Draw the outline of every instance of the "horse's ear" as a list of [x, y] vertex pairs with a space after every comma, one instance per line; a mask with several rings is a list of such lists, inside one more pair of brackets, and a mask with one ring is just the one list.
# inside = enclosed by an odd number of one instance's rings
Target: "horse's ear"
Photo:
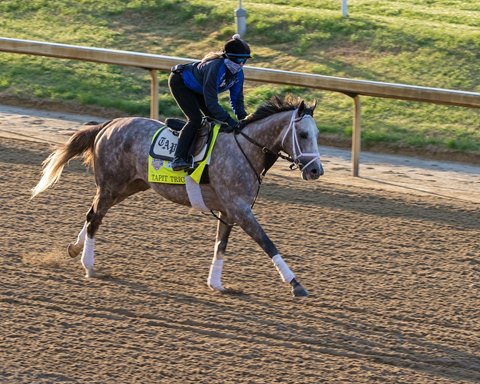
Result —
[[301, 116], [303, 115], [306, 108], [304, 100], [302, 100], [298, 108], [298, 115]]
[[305, 108], [305, 112], [303, 113], [313, 116], [314, 111], [317, 105], [317, 101], [318, 100], [314, 99], [314, 104], [311, 106]]

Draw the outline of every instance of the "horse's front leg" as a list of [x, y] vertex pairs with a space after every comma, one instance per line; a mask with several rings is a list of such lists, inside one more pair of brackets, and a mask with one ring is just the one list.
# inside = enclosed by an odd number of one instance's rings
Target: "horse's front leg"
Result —
[[210, 268], [207, 284], [212, 290], [225, 291], [221, 281], [222, 274], [224, 261], [224, 257], [228, 241], [229, 236], [231, 232], [233, 225], [228, 223], [228, 219], [225, 214], [220, 213], [217, 229], [216, 240], [214, 252], [214, 256]]
[[243, 209], [239, 209], [233, 216], [235, 221], [249, 236], [253, 238], [272, 259], [273, 263], [280, 275], [283, 281], [290, 284], [292, 288], [292, 294], [297, 297], [308, 296], [308, 292], [296, 279], [294, 274], [282, 258], [275, 246], [256, 219], [250, 207], [251, 206], [244, 206]]

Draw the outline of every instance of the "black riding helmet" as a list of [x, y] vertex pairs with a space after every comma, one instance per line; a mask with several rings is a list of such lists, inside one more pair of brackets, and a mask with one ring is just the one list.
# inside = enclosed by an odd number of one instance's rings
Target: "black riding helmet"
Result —
[[247, 60], [245, 59], [251, 58], [251, 53], [249, 45], [241, 39], [239, 34], [233, 35], [231, 40], [227, 41], [224, 47], [224, 55], [230, 59], [242, 59]]

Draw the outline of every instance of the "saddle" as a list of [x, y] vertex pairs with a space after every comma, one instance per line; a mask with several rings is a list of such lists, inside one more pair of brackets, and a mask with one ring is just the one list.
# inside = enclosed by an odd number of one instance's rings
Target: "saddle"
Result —
[[[189, 150], [189, 155], [195, 158], [199, 155], [209, 142], [211, 137], [211, 134], [214, 123], [207, 118], [203, 118], [200, 130], [196, 134], [192, 144]], [[175, 118], [167, 118], [165, 121], [166, 126], [172, 130], [178, 135], [181, 130], [186, 123], [184, 120]]]
[[[167, 129], [160, 130], [154, 138], [150, 151], [150, 155], [154, 158], [171, 161], [173, 159], [179, 136], [181, 130], [186, 123], [184, 120], [175, 118], [167, 118], [165, 121], [165, 125]], [[192, 144], [189, 150], [188, 154], [194, 158], [196, 162], [204, 159], [207, 147], [212, 135], [212, 130], [214, 123], [207, 118], [203, 118], [200, 130], [196, 134]]]

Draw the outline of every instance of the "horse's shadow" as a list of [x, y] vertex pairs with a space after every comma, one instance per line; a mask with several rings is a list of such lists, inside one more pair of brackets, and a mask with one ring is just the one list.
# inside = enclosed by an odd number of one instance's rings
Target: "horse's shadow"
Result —
[[480, 211], [472, 209], [468, 212], [443, 206], [426, 204], [419, 202], [410, 202], [406, 200], [396, 199], [395, 200], [375, 194], [368, 193], [366, 190], [359, 193], [340, 188], [336, 186], [320, 185], [313, 191], [305, 194], [305, 189], [294, 185], [287, 186], [265, 182], [258, 198], [271, 201], [292, 204], [291, 195], [295, 195], [295, 204], [315, 206], [322, 208], [340, 208], [344, 210], [383, 217], [402, 217], [406, 219], [425, 220], [449, 225], [453, 223], [466, 229], [478, 229], [480, 221]]
[[[367, 309], [351, 308], [322, 303], [320, 297], [311, 296], [305, 305], [298, 301], [277, 304], [262, 297], [235, 291], [224, 293], [230, 296], [229, 300], [213, 300], [211, 295], [166, 290], [161, 292], [153, 287], [112, 276], [104, 280], [114, 284], [124, 286], [140, 292], [145, 301], [158, 302], [173, 302], [177, 305], [186, 305], [200, 308], [209, 313], [227, 314], [235, 321], [208, 323], [200, 316], [186, 320], [167, 321], [164, 313], [156, 314], [151, 311], [140, 315], [130, 311], [114, 311], [116, 315], [143, 317], [152, 325], [168, 327], [191, 333], [227, 340], [235, 339], [260, 345], [266, 348], [276, 347], [291, 350], [292, 356], [299, 351], [308, 351], [312, 365], [321, 364], [325, 355], [366, 362], [364, 364], [379, 364], [421, 372], [430, 376], [452, 380], [476, 381], [480, 379], [480, 358], [473, 354], [428, 340], [428, 335], [410, 329], [415, 329], [414, 325], [392, 317], [387, 319], [388, 325], [375, 324], [372, 319], [385, 323], [383, 315]], [[425, 320], [423, 326], [427, 321], [437, 333], [438, 327], [434, 320]]]

